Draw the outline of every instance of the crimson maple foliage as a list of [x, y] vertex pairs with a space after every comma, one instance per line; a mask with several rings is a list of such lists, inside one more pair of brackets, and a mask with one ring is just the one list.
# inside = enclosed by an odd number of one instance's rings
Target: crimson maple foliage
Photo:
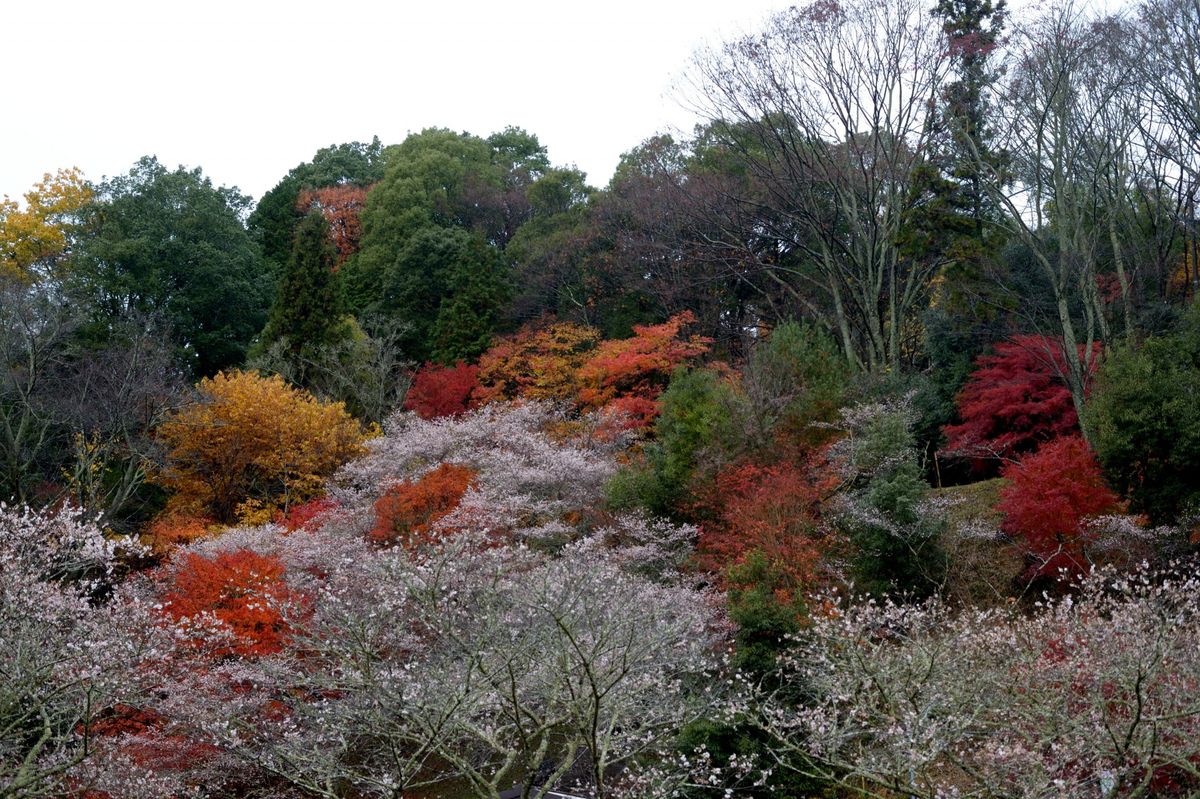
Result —
[[461, 415], [473, 406], [473, 395], [479, 388], [479, 367], [459, 361], [455, 366], [445, 367], [428, 363], [415, 375], [404, 402], [404, 409], [415, 412], [424, 419], [429, 419]]
[[475, 481], [476, 473], [471, 468], [455, 464], [444, 463], [417, 480], [402, 482], [391, 487], [375, 503], [376, 524], [369, 534], [369, 539], [382, 544], [400, 544], [408, 548], [415, 548], [435, 540], [445, 532], [435, 527], [436, 523], [457, 508], [463, 496]]
[[286, 513], [281, 510], [277, 512], [275, 521], [291, 532], [303, 529], [309, 529], [317, 524], [328, 515], [340, 507], [336, 500], [326, 497], [319, 497], [289, 508]]
[[[633, 414], [637, 426], [647, 426], [658, 413], [656, 400], [665, 388], [675, 368], [707, 352], [713, 339], [699, 336], [681, 337], [681, 331], [687, 325], [695, 322], [695, 316], [689, 311], [676, 315], [663, 324], [652, 326], [634, 326], [634, 337], [602, 342], [580, 368], [579, 376], [582, 387], [578, 398], [585, 407], [596, 408], [613, 407]], [[621, 400], [616, 406], [614, 400]]]
[[1088, 569], [1087, 548], [1089, 537], [1082, 523], [1085, 517], [1121, 511], [1120, 500], [1105, 483], [1093, 452], [1080, 436], [1067, 436], [1044, 445], [1039, 450], [1004, 468], [1003, 475], [1011, 483], [1002, 490], [998, 510], [1003, 514], [1003, 530], [1022, 543], [1031, 562], [1027, 577], [1078, 575]]
[[752, 552], [759, 551], [786, 579], [786, 595], [778, 598], [787, 604], [796, 594], [812, 588], [824, 548], [818, 532], [822, 488], [802, 466], [792, 463], [769, 465], [743, 463], [723, 470], [718, 474], [705, 503], [717, 517], [702, 524], [697, 549], [697, 562], [700, 567], [716, 573], [725, 572], [730, 565], [740, 563]]
[[301, 191], [297, 197], [296, 210], [302, 214], [314, 208], [320, 210], [329, 224], [330, 236], [337, 252], [336, 268], [341, 266], [350, 256], [357, 252], [362, 233], [361, 216], [370, 187], [345, 184]]
[[220, 649], [217, 655], [260, 656], [278, 652], [287, 640], [288, 626], [284, 618], [284, 608], [296, 603], [299, 598], [284, 581], [284, 567], [277, 558], [259, 554], [247, 549], [239, 549], [208, 556], [186, 551], [169, 580], [163, 597], [164, 611], [175, 620], [197, 617], [210, 612], [231, 629], [235, 640], [229, 647]]
[[[994, 353], [978, 357], [974, 371], [956, 398], [961, 424], [945, 426], [946, 452], [978, 459], [996, 459], [1035, 450], [1041, 443], [1079, 431], [1078, 419], [1069, 389], [1062, 377], [1067, 369], [1060, 340], [1045, 336], [1022, 335], [997, 344]], [[1098, 353], [1101, 345], [1097, 343], [1093, 346]], [[978, 460], [981, 468], [987, 461]]]

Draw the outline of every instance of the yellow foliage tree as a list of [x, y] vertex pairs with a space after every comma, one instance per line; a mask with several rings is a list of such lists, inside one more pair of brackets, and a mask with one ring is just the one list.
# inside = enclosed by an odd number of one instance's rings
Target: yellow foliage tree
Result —
[[556, 323], [542, 329], [529, 328], [501, 339], [479, 359], [479, 400], [490, 401], [522, 397], [526, 399], [577, 402], [582, 385], [578, 371], [600, 342], [600, 333], [596, 329], [568, 323]]
[[71, 168], [44, 175], [44, 179], [24, 195], [25, 208], [5, 195], [0, 202], [0, 274], [27, 280], [35, 279], [37, 269], [48, 270], [67, 253], [70, 243], [70, 233], [81, 210], [94, 199], [94, 193], [78, 168]]
[[252, 372], [223, 372], [198, 384], [201, 399], [180, 411], [158, 428], [158, 436], [168, 449], [166, 464], [154, 475], [155, 482], [173, 492], [169, 511], [206, 516], [225, 523], [259, 521], [319, 494], [324, 479], [349, 460], [364, 453], [365, 430], [346, 411], [343, 403], [323, 403], [304, 391], [289, 386], [278, 376], [264, 378]]

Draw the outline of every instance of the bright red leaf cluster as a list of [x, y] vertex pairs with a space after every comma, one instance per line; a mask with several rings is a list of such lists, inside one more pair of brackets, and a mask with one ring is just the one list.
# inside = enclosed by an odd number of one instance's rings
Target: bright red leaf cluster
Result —
[[[740, 563], [753, 551], [761, 552], [773, 566], [786, 576], [789, 594], [812, 589], [824, 547], [818, 531], [822, 490], [803, 465], [792, 463], [765, 465], [743, 463], [720, 471], [705, 503], [716, 518], [702, 524], [697, 549], [697, 563], [702, 568], [715, 573], [724, 573], [730, 565]], [[788, 603], [793, 597], [784, 595], [780, 600]]]
[[1022, 543], [1031, 561], [1029, 576], [1077, 575], [1089, 568], [1086, 552], [1088, 537], [1082, 523], [1085, 517], [1121, 511], [1120, 500], [1105, 483], [1094, 455], [1084, 440], [1078, 436], [1067, 436], [1044, 445], [1036, 452], [1005, 468], [1003, 475], [1011, 483], [1002, 490], [998, 508], [1004, 515], [1003, 530]]
[[339, 504], [334, 500], [327, 497], [319, 497], [291, 507], [285, 513], [281, 510], [277, 512], [275, 521], [290, 531], [309, 529], [317, 524], [331, 513], [339, 508]]
[[455, 366], [446, 367], [428, 363], [415, 375], [406, 397], [403, 408], [415, 412], [424, 419], [429, 419], [462, 415], [474, 405], [473, 395], [479, 386], [478, 377], [480, 367], [459, 361]]
[[1043, 443], [1078, 431], [1078, 420], [1069, 389], [1062, 377], [1067, 371], [1060, 340], [1045, 336], [1023, 335], [997, 344], [994, 353], [977, 358], [976, 368], [957, 397], [958, 412], [962, 423], [944, 428], [947, 439], [946, 451], [972, 458], [1000, 458], [1034, 450]]

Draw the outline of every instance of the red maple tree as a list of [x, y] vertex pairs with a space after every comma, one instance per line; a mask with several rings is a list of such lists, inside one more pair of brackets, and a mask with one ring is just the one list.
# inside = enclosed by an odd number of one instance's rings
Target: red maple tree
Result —
[[999, 459], [1034, 450], [1042, 443], [1078, 431], [1078, 419], [1069, 388], [1063, 378], [1067, 369], [1060, 340], [1046, 336], [1022, 335], [997, 344], [992, 354], [978, 357], [974, 371], [956, 398], [961, 423], [943, 428], [947, 439], [946, 452], [976, 459], [980, 469], [992, 459]]
[[460, 415], [474, 406], [473, 394], [479, 389], [479, 367], [459, 361], [455, 366], [449, 367], [428, 363], [417, 372], [408, 391], [403, 407], [416, 413], [424, 419], [430, 419]]
[[1038, 450], [1004, 469], [1003, 476], [1011, 482], [1002, 490], [998, 509], [1003, 515], [1002, 529], [1022, 543], [1030, 562], [1027, 577], [1077, 575], [1088, 569], [1087, 548], [1089, 537], [1083, 525], [1085, 517], [1121, 511], [1120, 500], [1105, 483], [1094, 455], [1084, 440], [1078, 436], [1066, 436], [1044, 445]]
[[[701, 502], [715, 517], [703, 523], [697, 547], [697, 566], [720, 575], [726, 573], [729, 566], [743, 562], [751, 552], [758, 551], [785, 576], [788, 594], [810, 590], [815, 582], [819, 563], [825, 548], [820, 531], [820, 511], [822, 488], [809, 473], [806, 464], [783, 462], [773, 465], [742, 463], [722, 470]], [[791, 596], [780, 596], [781, 601], [790, 601]]]

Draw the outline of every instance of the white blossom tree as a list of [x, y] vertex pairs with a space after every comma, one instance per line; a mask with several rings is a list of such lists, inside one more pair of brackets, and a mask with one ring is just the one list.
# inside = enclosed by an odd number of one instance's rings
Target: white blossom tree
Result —
[[1074, 594], [1043, 602], [1028, 615], [1013, 609], [956, 611], [936, 600], [919, 605], [865, 602], [816, 617], [785, 661], [789, 682], [813, 700], [801, 707], [766, 696], [756, 710], [781, 762], [862, 795], [997, 797], [1152, 796], [1172, 788], [1185, 794], [1200, 785], [1200, 581], [1190, 568], [1171, 575], [1093, 573]]

